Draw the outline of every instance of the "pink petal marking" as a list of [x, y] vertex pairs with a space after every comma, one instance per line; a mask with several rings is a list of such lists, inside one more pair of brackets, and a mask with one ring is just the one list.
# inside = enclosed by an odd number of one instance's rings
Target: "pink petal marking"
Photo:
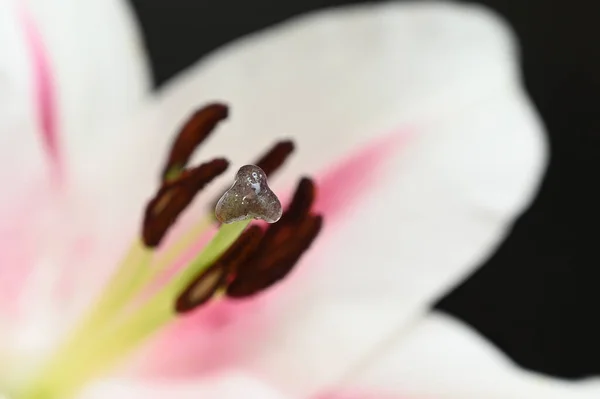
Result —
[[37, 103], [38, 119], [43, 142], [53, 167], [54, 178], [62, 178], [62, 161], [59, 143], [57, 121], [56, 86], [56, 82], [53, 75], [50, 63], [48, 52], [41, 34], [37, 26], [33, 17], [30, 13], [25, 4], [21, 1], [19, 11], [25, 36], [27, 41], [33, 67], [35, 90], [35, 95]]
[[[236, 364], [238, 358], [256, 343], [262, 344], [271, 324], [277, 322], [273, 315], [272, 307], [277, 308], [276, 301], [282, 290], [272, 289], [271, 291], [248, 300], [240, 301], [223, 300], [210, 304], [199, 310], [183, 317], [166, 331], [158, 336], [152, 345], [142, 352], [133, 364], [134, 372], [145, 376], [167, 378], [188, 377], [218, 371]], [[320, 175], [317, 179], [319, 190], [316, 210], [325, 215], [327, 233], [331, 233], [331, 226], [344, 215], [345, 211], [361, 199], [362, 195], [374, 184], [384, 184], [379, 179], [388, 160], [397, 154], [410, 135], [403, 131], [391, 134], [367, 144]], [[327, 241], [325, 237], [316, 241], [315, 247], [317, 254]], [[312, 253], [303, 259], [304, 263], [316, 260]], [[300, 270], [305, 265], [297, 265]]]
[[0, 227], [0, 315], [7, 317], [17, 317], [19, 312], [19, 301], [22, 290], [31, 272], [33, 261], [36, 255], [35, 240], [35, 231], [36, 221], [39, 220], [46, 204], [47, 191], [41, 184], [30, 191], [25, 199], [16, 204], [8, 204], [1, 209], [0, 220], [2, 220]]
[[316, 211], [325, 215], [328, 224], [339, 217], [355, 202], [359, 199], [368, 188], [378, 184], [386, 184], [380, 180], [386, 163], [397, 152], [399, 148], [410, 136], [405, 131], [384, 136], [378, 140], [372, 142], [335, 165], [317, 178], [317, 185], [319, 190], [315, 207]]
[[29, 270], [31, 254], [30, 242], [27, 241], [28, 234], [21, 226], [9, 225], [3, 225], [0, 229], [0, 270], [0, 316], [15, 318], [18, 312], [18, 300], [21, 288], [25, 283]]

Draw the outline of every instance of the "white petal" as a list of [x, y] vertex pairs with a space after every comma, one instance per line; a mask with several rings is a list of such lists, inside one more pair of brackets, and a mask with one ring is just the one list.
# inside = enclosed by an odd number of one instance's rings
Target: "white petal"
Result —
[[167, 398], [180, 399], [237, 399], [241, 398], [250, 399], [285, 399], [282, 395], [263, 383], [242, 373], [230, 371], [226, 373], [208, 377], [200, 381], [190, 382], [179, 382], [167, 383], [156, 381], [108, 380], [95, 384], [81, 394], [77, 399], [104, 399], [108, 398], [115, 399], [163, 399]]
[[361, 146], [392, 132], [407, 132], [404, 142], [380, 174], [365, 182], [361, 194], [346, 201], [350, 207], [343, 220], [327, 220], [327, 231], [293, 277], [227, 319], [192, 335], [199, 349], [186, 351], [195, 362], [207, 365], [234, 362], [265, 375], [293, 394], [308, 395], [338, 381], [384, 342], [400, 333], [433, 301], [485, 260], [508, 231], [513, 220], [530, 200], [544, 165], [544, 148], [540, 125], [520, 86], [514, 47], [509, 30], [487, 11], [469, 5], [388, 3], [384, 5], [336, 9], [296, 20], [229, 46], [192, 70], [164, 94], [161, 103], [133, 129], [159, 137], [162, 131], [170, 131], [196, 106], [214, 98], [229, 101], [233, 107], [232, 118], [199, 154], [203, 158], [224, 153], [238, 164], [247, 162], [278, 136], [291, 136], [299, 142], [299, 153], [284, 174], [288, 179], [304, 172], [316, 173]]
[[[28, 0], [27, 6], [39, 31], [50, 59], [51, 71], [57, 103], [59, 140], [66, 157], [67, 167], [77, 168], [80, 162], [86, 163], [86, 155], [95, 151], [95, 141], [113, 133], [112, 126], [121, 123], [140, 107], [149, 95], [150, 79], [143, 47], [134, 17], [126, 2], [119, 0], [94, 0], [82, 2], [75, 0]], [[113, 143], [118, 142], [118, 137], [111, 136]], [[110, 155], [105, 153], [106, 159], [110, 159]]]
[[590, 399], [600, 397], [600, 383], [597, 379], [579, 382], [562, 381], [520, 369], [498, 350], [469, 327], [461, 322], [449, 316], [433, 313], [420, 321], [417, 327], [409, 335], [390, 343], [373, 362], [358, 371], [344, 383], [344, 389], [351, 391], [359, 390], [393, 393], [410, 397], [426, 397], [452, 399], [510, 399], [533, 398], [556, 399]]

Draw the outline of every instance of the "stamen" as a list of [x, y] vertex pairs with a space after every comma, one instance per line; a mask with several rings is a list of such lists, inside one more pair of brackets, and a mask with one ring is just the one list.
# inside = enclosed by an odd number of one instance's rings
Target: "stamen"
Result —
[[167, 161], [162, 174], [163, 181], [167, 181], [174, 178], [186, 167], [190, 157], [198, 146], [207, 139], [214, 129], [217, 124], [228, 117], [228, 107], [223, 104], [214, 103], [206, 106], [195, 112], [182, 127], [173, 144]]
[[236, 271], [239, 266], [248, 260], [255, 251], [259, 243], [263, 236], [263, 230], [257, 226], [250, 226], [224, 254], [210, 267], [193, 281], [178, 298], [176, 304], [176, 312], [181, 313], [188, 312], [205, 303], [226, 283], [229, 276]]
[[245, 165], [237, 172], [235, 180], [232, 186], [226, 191], [218, 202], [216, 207], [215, 214], [219, 222], [227, 224], [252, 218], [261, 219], [269, 223], [274, 223], [279, 220], [282, 214], [282, 209], [281, 204], [276, 195], [272, 192], [267, 183], [267, 178], [263, 170], [254, 165]]
[[204, 188], [207, 184], [226, 170], [228, 166], [228, 162], [224, 159], [216, 159], [192, 169], [186, 169], [174, 180], [165, 182], [156, 195], [148, 204], [146, 208], [142, 234], [145, 245], [152, 248], [158, 246], [168, 230], [174, 223], [180, 214], [191, 202], [197, 193]]

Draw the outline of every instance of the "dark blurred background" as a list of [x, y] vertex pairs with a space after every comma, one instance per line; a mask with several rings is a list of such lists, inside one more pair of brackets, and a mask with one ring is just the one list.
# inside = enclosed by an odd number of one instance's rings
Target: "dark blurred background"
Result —
[[[512, 233], [492, 259], [461, 286], [437, 304], [437, 309], [453, 314], [472, 325], [522, 366], [556, 376], [578, 378], [600, 373], [600, 272], [600, 190], [595, 189], [600, 177], [600, 0], [485, 0], [474, 2], [486, 5], [500, 13], [512, 25], [521, 43], [524, 83], [546, 125], [552, 152], [550, 166], [537, 199], [517, 223]], [[218, 1], [186, 0], [130, 0], [140, 20], [152, 63], [155, 84], [158, 88], [179, 72], [212, 50], [236, 38], [311, 10], [363, 1], [319, 0], [222, 0]]]

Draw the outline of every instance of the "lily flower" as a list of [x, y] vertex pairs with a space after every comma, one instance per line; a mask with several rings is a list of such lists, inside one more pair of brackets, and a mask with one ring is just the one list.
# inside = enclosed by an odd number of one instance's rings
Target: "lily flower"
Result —
[[[600, 392], [598, 384], [571, 384], [520, 370], [481, 336], [457, 320], [431, 312], [430, 305], [464, 279], [490, 256], [535, 194], [546, 161], [546, 148], [542, 126], [520, 83], [516, 44], [509, 27], [484, 8], [446, 3], [397, 3], [339, 8], [310, 14], [236, 41], [205, 58], [158, 93], [151, 93], [133, 19], [118, 1], [3, 2], [0, 6], [0, 35], [11, 55], [0, 62], [3, 92], [0, 113], [1, 180], [5, 183], [0, 203], [0, 399], [117, 398], [275, 398], [336, 399], [399, 398], [596, 398]], [[251, 223], [249, 218], [265, 219], [269, 224]]]

